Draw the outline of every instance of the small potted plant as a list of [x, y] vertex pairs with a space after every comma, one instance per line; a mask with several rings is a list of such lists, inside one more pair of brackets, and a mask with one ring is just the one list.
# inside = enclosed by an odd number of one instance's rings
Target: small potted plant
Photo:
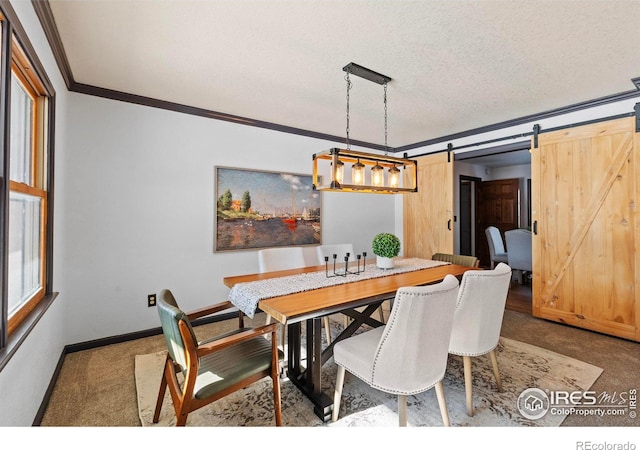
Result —
[[378, 267], [384, 269], [390, 269], [394, 267], [394, 257], [398, 256], [400, 249], [400, 241], [398, 237], [391, 233], [379, 233], [373, 238], [372, 249], [377, 258], [376, 262]]

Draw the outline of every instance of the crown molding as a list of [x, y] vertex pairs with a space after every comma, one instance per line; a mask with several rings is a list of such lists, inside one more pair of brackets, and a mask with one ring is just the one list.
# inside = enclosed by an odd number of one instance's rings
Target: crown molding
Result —
[[[267, 129], [346, 144], [346, 138], [342, 137], [234, 115], [133, 94], [75, 82], [48, 0], [32, 0], [33, 7], [41, 23], [46, 36], [52, 49], [57, 64], [69, 91], [152, 107], [224, 121]], [[583, 110], [640, 96], [640, 77], [630, 79], [636, 89], [551, 110], [480, 127], [452, 134], [393, 148], [378, 144], [364, 141], [350, 140], [350, 143], [366, 148], [397, 153], [436, 144], [532, 122], [577, 111]], [[8, 3], [8, 0], [0, 0], [0, 4]]]

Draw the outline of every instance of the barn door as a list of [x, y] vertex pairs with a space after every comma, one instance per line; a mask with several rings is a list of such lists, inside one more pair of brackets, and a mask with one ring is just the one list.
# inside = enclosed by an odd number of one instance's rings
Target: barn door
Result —
[[640, 219], [636, 205], [640, 200], [640, 162], [637, 157], [640, 147], [640, 133], [635, 133], [634, 118], [626, 118], [540, 134], [537, 148], [532, 147], [533, 293], [533, 312], [535, 316], [633, 340], [640, 340], [638, 321], [640, 317], [639, 283]]
[[453, 221], [453, 162], [445, 152], [433, 155], [425, 156], [418, 159], [418, 193], [404, 194], [404, 255], [408, 257], [417, 257], [430, 259], [436, 252], [453, 253], [454, 246]]

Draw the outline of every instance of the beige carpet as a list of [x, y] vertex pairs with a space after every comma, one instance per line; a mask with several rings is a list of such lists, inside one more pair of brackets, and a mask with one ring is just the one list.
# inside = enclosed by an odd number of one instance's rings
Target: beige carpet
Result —
[[[535, 387], [545, 390], [585, 390], [590, 388], [602, 372], [600, 368], [538, 347], [502, 337], [497, 352], [504, 392], [497, 392], [488, 357], [473, 358], [474, 398], [475, 413], [472, 418], [466, 415], [463, 371], [461, 357], [450, 356], [444, 386], [451, 426], [559, 426], [566, 416], [547, 414], [539, 420], [528, 420], [517, 409], [517, 398], [525, 389]], [[346, 374], [340, 417], [337, 422], [324, 424], [313, 414], [311, 403], [286, 379], [282, 380], [283, 425], [288, 426], [397, 426], [397, 398], [371, 388], [357, 378]], [[273, 403], [270, 378], [266, 379], [190, 414], [187, 422], [187, 426], [274, 426]], [[142, 426], [175, 426], [175, 417], [169, 394], [166, 395], [159, 424], [151, 424], [161, 376], [164, 351], [145, 355], [137, 355], [135, 359], [135, 375], [139, 413]], [[408, 397], [408, 426], [442, 426], [442, 421], [433, 389], [421, 394]], [[336, 370], [335, 364], [330, 359], [323, 369], [323, 389], [332, 396]]]

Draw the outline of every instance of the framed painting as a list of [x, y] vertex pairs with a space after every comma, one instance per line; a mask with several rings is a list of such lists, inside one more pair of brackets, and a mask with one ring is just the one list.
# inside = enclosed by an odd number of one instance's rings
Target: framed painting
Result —
[[219, 252], [283, 246], [297, 246], [321, 244], [321, 199], [320, 192], [313, 190], [312, 175], [223, 167], [215, 167], [215, 193], [216, 205], [214, 251]]

